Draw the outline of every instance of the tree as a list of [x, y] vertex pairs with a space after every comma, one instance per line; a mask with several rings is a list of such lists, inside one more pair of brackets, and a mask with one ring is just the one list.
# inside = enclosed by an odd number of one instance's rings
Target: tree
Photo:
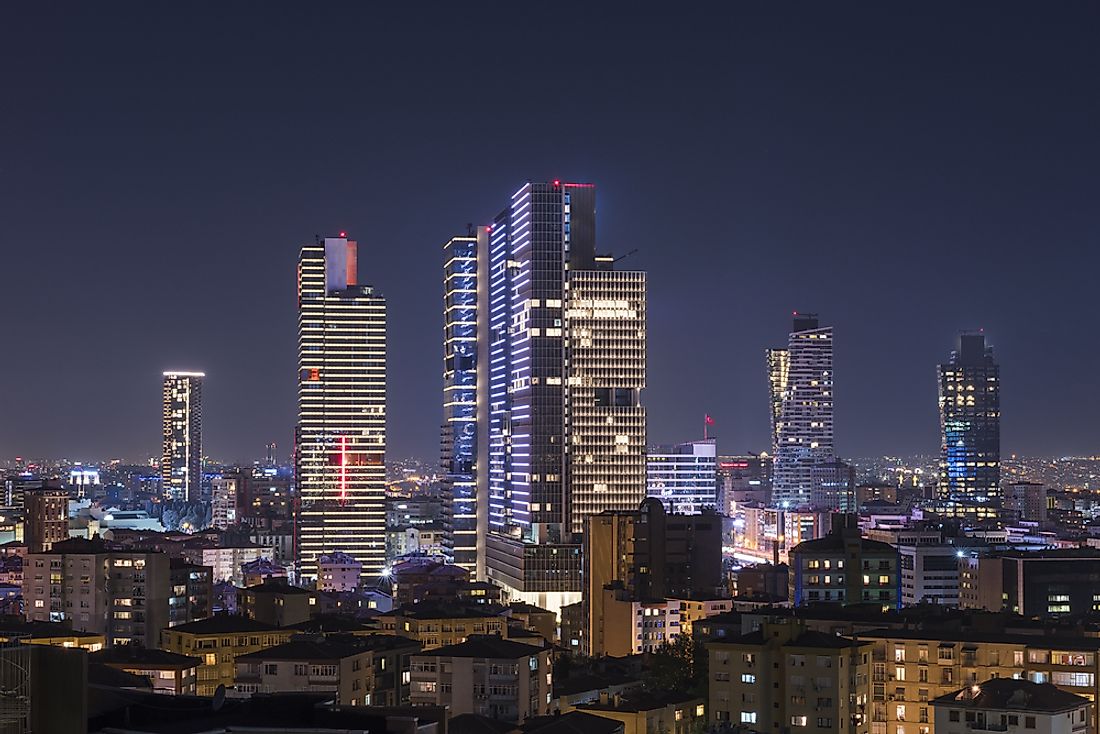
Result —
[[678, 635], [671, 643], [667, 642], [653, 653], [650, 668], [646, 675], [645, 684], [649, 691], [676, 691], [689, 693], [699, 696], [707, 696], [708, 656], [704, 640], [700, 635]]

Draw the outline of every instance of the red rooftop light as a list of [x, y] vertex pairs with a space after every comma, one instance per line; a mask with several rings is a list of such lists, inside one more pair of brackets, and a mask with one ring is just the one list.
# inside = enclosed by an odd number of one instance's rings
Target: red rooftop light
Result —
[[339, 231], [339, 237], [344, 238], [346, 238], [347, 234], [345, 231], [341, 231], [340, 233]]

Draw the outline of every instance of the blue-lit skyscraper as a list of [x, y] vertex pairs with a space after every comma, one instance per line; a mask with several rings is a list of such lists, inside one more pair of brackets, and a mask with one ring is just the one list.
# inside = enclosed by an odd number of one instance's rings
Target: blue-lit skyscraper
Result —
[[484, 578], [484, 546], [479, 541], [476, 483], [477, 435], [477, 373], [478, 359], [477, 336], [478, 284], [477, 267], [478, 237], [472, 235], [452, 238], [444, 246], [444, 422], [442, 438], [442, 463], [447, 524], [450, 531], [447, 543], [455, 563], [470, 571], [477, 578]]
[[994, 360], [992, 348], [985, 345], [984, 333], [963, 333], [959, 339], [959, 348], [951, 354], [949, 360], [938, 367], [941, 434], [941, 451], [939, 489], [940, 498], [948, 500], [983, 503], [1000, 499], [1000, 394], [999, 367]]
[[479, 233], [478, 361], [483, 379], [478, 381], [478, 501], [485, 497], [486, 575], [514, 597], [554, 610], [581, 598], [580, 533], [587, 517], [607, 509], [634, 509], [645, 495], [645, 410], [639, 398], [646, 376], [645, 273], [615, 270], [613, 258], [596, 255], [594, 186], [556, 182], [523, 184], [490, 227]]

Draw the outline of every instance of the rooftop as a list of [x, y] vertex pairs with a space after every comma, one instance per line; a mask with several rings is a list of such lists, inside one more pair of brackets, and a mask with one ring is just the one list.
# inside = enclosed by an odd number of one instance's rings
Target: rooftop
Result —
[[311, 639], [299, 638], [283, 644], [255, 652], [237, 656], [236, 660], [240, 662], [273, 660], [296, 661], [339, 660], [368, 652], [367, 648], [344, 641], [337, 641], [326, 639]]
[[1060, 689], [1049, 683], [1039, 684], [1024, 679], [994, 678], [978, 685], [967, 687], [934, 699], [932, 705], [994, 710], [1056, 713], [1073, 710], [1089, 704], [1089, 699]]
[[[820, 553], [843, 552], [849, 539], [840, 534], [833, 533], [817, 539], [803, 541], [792, 548], [789, 553]], [[896, 549], [887, 543], [860, 537], [853, 540], [858, 540], [862, 551], [867, 552], [881, 553], [887, 555], [896, 555]]]
[[289, 595], [308, 595], [312, 593], [308, 590], [300, 587], [292, 586], [284, 580], [278, 579], [270, 579], [258, 584], [246, 587], [244, 591], [248, 592], [267, 593]]
[[423, 652], [423, 656], [499, 659], [506, 659], [513, 660], [538, 654], [546, 649], [540, 647], [513, 641], [494, 636], [471, 636], [466, 642], [446, 646]]
[[273, 631], [279, 629], [275, 626], [256, 621], [243, 616], [224, 614], [218, 614], [208, 618], [183, 624], [170, 628], [171, 632], [181, 632], [191, 634], [212, 634]]
[[[829, 649], [841, 649], [858, 646], [867, 642], [811, 630], [804, 630], [794, 638], [781, 641], [783, 646]], [[724, 644], [761, 645], [772, 639], [781, 639], [768, 637], [763, 629], [742, 635], [724, 638], [714, 641]]]
[[89, 663], [101, 663], [109, 665], [120, 665], [139, 664], [143, 666], [166, 667], [185, 669], [202, 664], [202, 659], [179, 654], [167, 651], [133, 645], [115, 645], [90, 654]]
[[586, 713], [582, 711], [573, 711], [563, 715], [533, 717], [526, 720], [522, 726], [523, 731], [527, 734], [622, 734], [625, 725], [619, 721], [605, 717]]
[[677, 704], [695, 700], [703, 700], [698, 696], [682, 692], [662, 692], [660, 693], [653, 693], [625, 695], [614, 701], [585, 704], [578, 706], [579, 710], [612, 711], [635, 713], [654, 710]]
[[448, 734], [506, 734], [521, 731], [518, 724], [471, 713], [456, 715], [450, 719], [447, 726]]
[[1072, 650], [1087, 650], [1100, 651], [1100, 638], [1082, 635], [1034, 634], [996, 630], [972, 630], [946, 631], [942, 629], [927, 630], [919, 629], [877, 629], [859, 633], [861, 638], [916, 640], [924, 640], [938, 643], [942, 646], [952, 646], [956, 644], [980, 643], [984, 642], [993, 643], [1018, 644], [1025, 647]]

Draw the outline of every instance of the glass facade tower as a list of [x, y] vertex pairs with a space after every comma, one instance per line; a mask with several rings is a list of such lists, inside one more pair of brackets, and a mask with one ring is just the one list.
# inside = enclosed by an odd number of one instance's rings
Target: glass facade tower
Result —
[[[769, 354], [769, 376], [772, 392], [773, 413], [773, 422], [776, 438], [772, 498], [773, 506], [792, 509], [812, 507], [815, 497], [815, 467], [835, 461], [833, 427], [833, 327], [821, 327], [815, 314], [795, 315], [785, 355], [785, 379], [778, 381], [776, 365], [783, 362]], [[783, 388], [776, 394], [777, 384]]]
[[1000, 500], [1000, 395], [999, 366], [995, 363], [992, 348], [986, 345], [984, 333], [963, 333], [959, 339], [959, 348], [950, 355], [949, 360], [938, 367], [941, 446], [939, 496], [946, 500], [983, 503]]
[[386, 334], [386, 303], [371, 287], [357, 283], [357, 244], [342, 236], [326, 238], [301, 249], [298, 271], [299, 317], [298, 421], [296, 437], [296, 472], [301, 505], [298, 527], [298, 554], [303, 578], [316, 579], [318, 556], [343, 551], [363, 564], [364, 578], [380, 575], [385, 564]]
[[472, 236], [451, 238], [444, 246], [444, 420], [441, 461], [443, 473], [446, 525], [449, 531], [446, 543], [455, 563], [471, 572], [477, 578], [484, 578], [483, 542], [479, 542], [477, 519], [476, 467], [477, 451], [477, 332], [478, 284], [477, 267], [478, 237]]
[[595, 244], [595, 189], [593, 185], [555, 182], [522, 185], [490, 227], [479, 233], [479, 302], [477, 330], [482, 381], [478, 380], [479, 501], [484, 497], [484, 524], [487, 529], [486, 576], [504, 587], [510, 595], [552, 610], [579, 600], [581, 589], [580, 534], [587, 516], [609, 509], [633, 509], [645, 497], [645, 412], [639, 396], [645, 385], [645, 273], [613, 270], [613, 258], [597, 256]]

